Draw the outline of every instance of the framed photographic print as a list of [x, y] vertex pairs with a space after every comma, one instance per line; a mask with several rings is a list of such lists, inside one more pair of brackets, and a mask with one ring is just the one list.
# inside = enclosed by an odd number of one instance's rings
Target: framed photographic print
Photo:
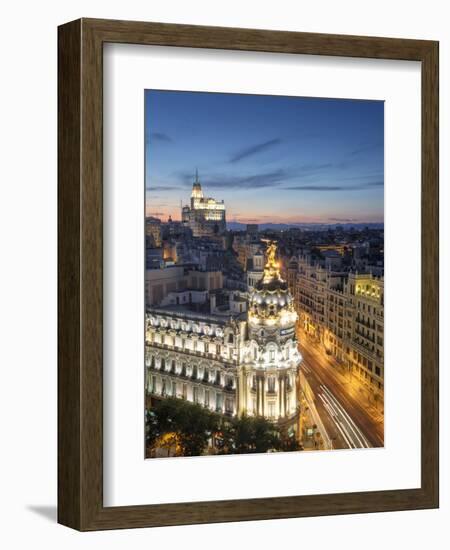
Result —
[[80, 530], [159, 526], [427, 508], [438, 507], [438, 43], [426, 41], [85, 19], [59, 27], [59, 217], [58, 522]]

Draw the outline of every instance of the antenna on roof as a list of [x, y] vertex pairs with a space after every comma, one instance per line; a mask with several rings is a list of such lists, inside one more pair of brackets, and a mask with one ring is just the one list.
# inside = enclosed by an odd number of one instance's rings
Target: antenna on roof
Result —
[[198, 183], [198, 169], [196, 166], [195, 177], [195, 183]]

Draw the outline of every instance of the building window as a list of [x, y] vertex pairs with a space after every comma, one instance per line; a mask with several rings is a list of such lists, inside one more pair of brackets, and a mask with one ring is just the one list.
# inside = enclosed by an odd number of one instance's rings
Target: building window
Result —
[[275, 415], [275, 404], [273, 403], [269, 403], [269, 417], [273, 418]]
[[269, 352], [269, 359], [270, 361], [274, 361], [275, 359], [275, 352], [272, 348]]
[[228, 343], [232, 344], [233, 342], [234, 344], [234, 338], [232, 333], [230, 333], [228, 337]]
[[209, 407], [210, 403], [210, 394], [209, 390], [205, 390], [204, 395], [204, 403], [206, 407]]
[[207, 353], [209, 352], [209, 344], [208, 342], [204, 342], [204, 352]]
[[216, 347], [216, 354], [219, 355], [221, 354], [221, 348], [220, 344], [217, 344]]
[[220, 394], [216, 394], [216, 410], [217, 412], [221, 412], [222, 410], [223, 396]]
[[194, 403], [198, 403], [198, 387], [194, 387], [193, 390], [193, 401]]
[[275, 377], [271, 376], [268, 379], [268, 391], [270, 392], [274, 392], [275, 390]]
[[175, 397], [177, 396], [176, 389], [176, 382], [174, 381], [172, 381], [172, 396]]
[[233, 400], [228, 398], [225, 401], [225, 411], [230, 414], [234, 413], [233, 412]]
[[187, 398], [187, 384], [183, 384], [182, 393], [182, 398], [186, 400]]
[[164, 379], [162, 379], [162, 386], [161, 395], [164, 396], [166, 395], [166, 380]]
[[151, 391], [152, 393], [156, 393], [156, 376], [152, 376], [151, 379]]

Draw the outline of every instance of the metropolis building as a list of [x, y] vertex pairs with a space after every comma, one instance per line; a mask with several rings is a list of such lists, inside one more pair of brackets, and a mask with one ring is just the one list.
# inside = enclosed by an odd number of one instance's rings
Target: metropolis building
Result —
[[191, 229], [194, 237], [212, 237], [222, 235], [226, 230], [226, 215], [224, 202], [208, 197], [204, 197], [203, 191], [196, 172], [196, 177], [192, 189], [190, 202], [190, 206], [187, 205], [182, 207], [182, 223]]
[[278, 264], [275, 257], [277, 245], [270, 243], [267, 250], [267, 261], [262, 279], [256, 284], [248, 297], [244, 297], [235, 291], [231, 291], [226, 305], [217, 306], [218, 291], [210, 292], [203, 309], [197, 304], [177, 304], [148, 308], [146, 315], [146, 392], [149, 399], [159, 399], [169, 396], [185, 399], [203, 406], [224, 416], [264, 416], [285, 429], [297, 431], [299, 413], [298, 390], [301, 357], [298, 349], [295, 329], [297, 317], [287, 283], [281, 279]]

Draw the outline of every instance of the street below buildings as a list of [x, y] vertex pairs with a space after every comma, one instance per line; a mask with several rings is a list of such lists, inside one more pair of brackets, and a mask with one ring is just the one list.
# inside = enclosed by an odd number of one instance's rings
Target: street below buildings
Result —
[[329, 440], [331, 440], [334, 449], [380, 447], [384, 446], [384, 417], [382, 412], [378, 411], [370, 401], [367, 393], [355, 379], [338, 364], [335, 358], [327, 355], [320, 344], [307, 339], [303, 333], [299, 333], [299, 349], [303, 357], [301, 369], [313, 396], [315, 407], [321, 419]]

